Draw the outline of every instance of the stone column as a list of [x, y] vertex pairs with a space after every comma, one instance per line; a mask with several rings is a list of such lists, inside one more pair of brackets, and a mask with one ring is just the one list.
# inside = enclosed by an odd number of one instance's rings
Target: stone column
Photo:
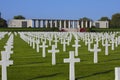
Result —
[[38, 20], [36, 20], [36, 28], [38, 28]]
[[73, 26], [72, 24], [73, 27], [71, 28], [75, 28], [75, 23], [73, 19]]
[[42, 19], [41, 21], [41, 26], [43, 29], [43, 25], [44, 21]]
[[45, 20], [46, 29], [48, 26], [48, 20]]
[[92, 21], [90, 21], [90, 29], [92, 26]]
[[85, 27], [84, 26], [84, 22], [82, 20], [81, 22], [81, 28]]
[[54, 27], [52, 25], [52, 19], [50, 22], [50, 28]]
[[64, 28], [66, 28], [66, 20], [64, 20]]
[[87, 29], [88, 25], [88, 21], [86, 21], [85, 26]]
[[55, 20], [54, 23], [55, 23], [55, 27], [57, 27], [57, 20]]
[[69, 19], [68, 26], [70, 30], [71, 27], [71, 21]]
[[60, 23], [62, 23], [60, 19], [59, 24], [60, 28], [58, 29], [61, 29], [62, 28], [62, 24]]

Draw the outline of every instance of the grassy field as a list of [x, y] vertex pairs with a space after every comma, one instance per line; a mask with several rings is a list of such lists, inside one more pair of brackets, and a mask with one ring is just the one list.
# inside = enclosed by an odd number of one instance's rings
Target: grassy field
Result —
[[[60, 51], [60, 52], [56, 54], [57, 64], [54, 66], [52, 66], [51, 61], [51, 53], [47, 53], [47, 57], [46, 58], [42, 58], [42, 53], [41, 55], [42, 50], [41, 47], [39, 53], [35, 52], [37, 51], [31, 47], [25, 42], [21, 39], [20, 39], [19, 35], [18, 35], [14, 37], [14, 49], [13, 47], [14, 54], [11, 55], [11, 60], [15, 61], [14, 62], [14, 64], [6, 69], [8, 69], [8, 80], [69, 80], [69, 64], [67, 63], [63, 63], [63, 59], [69, 57], [69, 51], [73, 51], [75, 49], [71, 47], [73, 46], [71, 45], [75, 42], [73, 41], [72, 41], [70, 46], [67, 46], [67, 50], [66, 52], [62, 52], [62, 46], [59, 42], [58, 44], [58, 48]], [[114, 80], [114, 68], [120, 66], [120, 46], [116, 48], [115, 47], [115, 51], [112, 51], [110, 48], [112, 47], [109, 47], [109, 56], [105, 56], [104, 47], [101, 47], [102, 51], [99, 54], [99, 62], [98, 64], [94, 64], [93, 61], [93, 52], [88, 52], [87, 50], [87, 46], [85, 46], [84, 42], [81, 41], [80, 43], [82, 47], [79, 48], [79, 55], [80, 56], [76, 57], [81, 59], [81, 62], [75, 64], [76, 78], [76, 80]], [[2, 47], [4, 46], [8, 38], [8, 36], [4, 36], [6, 37], [1, 40], [0, 41], [0, 51], [5, 49]], [[1, 78], [1, 66], [0, 68], [0, 80]], [[49, 50], [52, 48], [50, 47], [46, 49]]]

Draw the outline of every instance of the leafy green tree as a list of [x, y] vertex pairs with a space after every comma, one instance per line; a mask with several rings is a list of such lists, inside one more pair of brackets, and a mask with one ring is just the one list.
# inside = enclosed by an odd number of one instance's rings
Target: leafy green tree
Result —
[[102, 17], [98, 20], [101, 21], [109, 21], [111, 20], [107, 17]]
[[119, 27], [120, 29], [120, 13], [117, 13], [112, 15], [111, 24], [112, 27], [117, 28]]
[[3, 27], [7, 27], [7, 21], [5, 19], [1, 18], [0, 19], [0, 27], [5, 28]]
[[92, 20], [92, 19], [85, 17], [79, 19], [83, 21], [88, 21]]
[[25, 19], [25, 17], [21, 15], [16, 15], [18, 16], [14, 16], [14, 19]]

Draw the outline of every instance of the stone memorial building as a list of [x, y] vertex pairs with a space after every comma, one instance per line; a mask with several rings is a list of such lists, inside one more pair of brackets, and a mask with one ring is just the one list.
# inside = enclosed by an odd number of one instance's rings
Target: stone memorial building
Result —
[[58, 27], [60, 29], [66, 29], [69, 28], [67, 29], [82, 28], [91, 28], [93, 26], [99, 28], [109, 28], [109, 22], [107, 21], [93, 21], [91, 20], [87, 21], [77, 20], [73, 20], [59, 19], [37, 19], [23, 20], [18, 20], [12, 19], [14, 20], [10, 20], [8, 23], [8, 27], [18, 27], [18, 28], [22, 27], [26, 27], [39, 28], [45, 27], [46, 28]]

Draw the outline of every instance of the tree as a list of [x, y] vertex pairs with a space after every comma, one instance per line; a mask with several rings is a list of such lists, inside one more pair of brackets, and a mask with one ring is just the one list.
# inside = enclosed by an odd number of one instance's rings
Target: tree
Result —
[[102, 17], [98, 20], [101, 21], [109, 21], [111, 20], [107, 17]]
[[19, 16], [14, 16], [14, 19], [25, 19], [25, 17], [21, 15], [17, 15]]
[[7, 27], [7, 21], [5, 19], [1, 18], [0, 19], [0, 27]]
[[117, 13], [112, 15], [111, 24], [112, 27], [117, 28], [119, 27], [120, 29], [120, 13]]
[[88, 21], [92, 20], [92, 19], [85, 17], [79, 19], [83, 21]]

